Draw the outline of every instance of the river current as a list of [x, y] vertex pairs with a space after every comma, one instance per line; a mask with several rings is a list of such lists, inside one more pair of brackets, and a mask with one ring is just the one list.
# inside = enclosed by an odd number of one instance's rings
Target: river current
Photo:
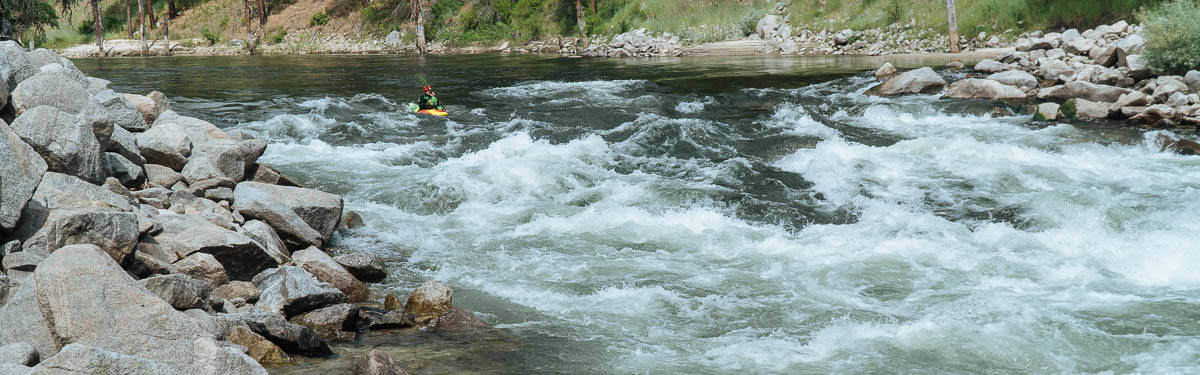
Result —
[[[366, 251], [388, 259], [390, 277], [372, 290], [402, 296], [425, 279], [438, 279], [455, 288], [455, 304], [473, 311], [503, 334], [484, 337], [379, 335], [363, 342], [336, 345], [344, 359], [381, 347], [412, 373], [753, 373], [1200, 373], [1200, 157], [1161, 153], [1153, 132], [1144, 133], [1113, 124], [1039, 123], [1020, 106], [922, 96], [879, 98], [861, 94], [876, 82], [870, 73], [883, 59], [762, 57], [606, 60], [510, 56], [297, 56], [75, 60], [87, 74], [112, 80], [118, 92], [165, 91], [177, 111], [271, 142], [262, 160], [310, 187], [345, 195], [346, 209], [362, 213], [367, 227], [335, 239], [334, 246]], [[406, 104], [417, 100], [422, 75], [435, 87], [451, 115], [445, 118], [405, 113]], [[278, 373], [344, 373], [350, 362], [302, 359]], [[946, 61], [899, 61], [901, 67], [939, 66]], [[966, 72], [940, 72], [951, 79], [961, 78]]]

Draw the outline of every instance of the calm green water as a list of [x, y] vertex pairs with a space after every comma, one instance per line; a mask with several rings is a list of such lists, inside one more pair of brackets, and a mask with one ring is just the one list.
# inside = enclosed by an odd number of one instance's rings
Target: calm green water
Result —
[[[272, 142], [262, 160], [312, 186], [345, 195], [347, 208], [364, 214], [367, 229], [337, 238], [336, 246], [371, 252], [390, 260], [390, 277], [374, 291], [402, 294], [431, 277], [454, 286], [456, 304], [475, 311], [499, 332], [465, 336], [391, 332], [337, 345], [341, 360], [302, 360], [272, 372], [296, 374], [345, 373], [350, 359], [380, 347], [413, 373], [1200, 373], [1200, 220], [1200, 158], [1159, 153], [1153, 136], [1112, 126], [1033, 123], [1018, 105], [943, 100], [930, 96], [879, 99], [862, 95], [883, 58], [705, 58], [606, 60], [510, 56], [306, 56], [76, 60], [88, 74], [112, 80], [121, 92], [165, 91], [177, 110]], [[402, 109], [419, 95], [419, 74], [433, 83], [452, 115], [446, 118], [412, 115]], [[946, 61], [912, 60], [898, 66], [942, 65]], [[940, 72], [952, 81], [967, 72]]]

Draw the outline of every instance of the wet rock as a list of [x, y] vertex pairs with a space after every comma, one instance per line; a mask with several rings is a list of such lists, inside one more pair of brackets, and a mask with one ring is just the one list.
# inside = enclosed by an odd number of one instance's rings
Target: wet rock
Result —
[[38, 361], [38, 354], [36, 350], [30, 343], [19, 342], [0, 346], [0, 364], [14, 364], [24, 366], [30, 366], [35, 365]]
[[368, 307], [360, 307], [359, 316], [364, 326], [371, 330], [380, 330], [397, 329], [413, 327], [417, 324], [412, 314], [402, 310], [394, 310], [380, 309]]
[[39, 153], [46, 162], [48, 170], [73, 175], [95, 184], [102, 183], [105, 177], [101, 160], [100, 146], [91, 128], [74, 115], [49, 106], [39, 106], [27, 110], [14, 121], [11, 128], [21, 139]]
[[1036, 121], [1053, 121], [1058, 119], [1058, 113], [1060, 108], [1059, 104], [1051, 102], [1038, 104], [1035, 108], [1035, 112], [1032, 118]]
[[110, 90], [106, 90], [93, 95], [83, 110], [81, 115], [89, 126], [100, 129], [107, 127], [119, 126], [127, 130], [138, 132], [144, 131], [149, 128], [143, 117], [132, 104], [125, 97]]
[[431, 280], [423, 283], [416, 288], [409, 296], [405, 305], [405, 311], [413, 315], [416, 322], [424, 324], [436, 318], [446, 311], [452, 308], [451, 302], [453, 294], [453, 290], [449, 287], [435, 280]]
[[273, 343], [288, 353], [318, 356], [331, 355], [332, 351], [326, 342], [310, 328], [288, 322], [284, 317], [276, 313], [258, 311], [253, 312], [230, 314], [223, 314], [219, 316], [239, 324], [244, 325]]
[[1104, 102], [1114, 102], [1118, 100], [1120, 96], [1131, 92], [1131, 90], [1112, 86], [1095, 84], [1079, 81], [1073, 81], [1060, 86], [1052, 87], [1040, 90], [1038, 95], [1039, 99], [1043, 99], [1068, 100], [1074, 98], [1081, 98], [1093, 101]]
[[188, 374], [266, 374], [265, 370], [251, 359], [233, 349], [220, 346], [211, 335], [204, 330], [196, 320], [181, 312], [176, 311], [168, 304], [138, 285], [104, 252], [92, 245], [73, 245], [57, 250], [43, 262], [33, 276], [38, 303], [44, 316], [52, 323], [54, 337], [60, 342], [76, 343], [160, 362], [167, 367]]
[[995, 60], [989, 59], [982, 60], [974, 66], [974, 70], [981, 72], [988, 73], [994, 73], [1011, 70], [1013, 68], [1008, 65]]
[[364, 357], [357, 361], [355, 366], [354, 375], [407, 375], [407, 372], [400, 368], [393, 362], [391, 358], [384, 353], [378, 350], [371, 350]]
[[207, 301], [210, 287], [205, 282], [196, 280], [184, 274], [172, 274], [152, 277], [139, 281], [142, 286], [168, 303], [177, 310], [186, 310], [195, 308], [203, 309]]
[[891, 96], [907, 94], [926, 94], [939, 92], [947, 83], [930, 68], [926, 67], [902, 73], [895, 77], [868, 91], [867, 93], [882, 96]]
[[885, 81], [893, 77], [899, 73], [898, 71], [891, 63], [885, 62], [881, 67], [874, 72], [874, 76], [881, 81]]
[[49, 106], [73, 115], [81, 112], [89, 101], [89, 96], [85, 86], [64, 70], [40, 72], [16, 85], [11, 94], [10, 103], [18, 116], [38, 106]]
[[1018, 87], [1023, 90], [1030, 90], [1038, 87], [1038, 82], [1035, 76], [1029, 73], [1017, 70], [1012, 70], [989, 75], [987, 79], [999, 82], [1006, 85]]
[[479, 319], [471, 312], [467, 310], [459, 308], [451, 308], [440, 315], [428, 323], [432, 330], [444, 332], [457, 331], [465, 331], [489, 328], [491, 327]]
[[47, 169], [47, 165], [43, 158], [31, 147], [27, 144], [2, 121], [0, 121], [0, 176], [4, 176], [3, 184], [0, 188], [0, 232], [5, 232], [14, 228], [20, 218], [22, 211], [33, 195]]
[[360, 252], [345, 254], [339, 255], [333, 258], [337, 263], [341, 265], [357, 278], [366, 282], [382, 282], [387, 276], [384, 262], [379, 258], [369, 254]]
[[231, 343], [241, 345], [247, 348], [247, 354], [259, 363], [266, 365], [274, 365], [290, 363], [294, 360], [277, 345], [262, 336], [255, 333], [249, 328], [244, 326], [235, 326], [230, 331], [227, 338]]
[[1164, 134], [1161, 134], [1157, 136], [1156, 140], [1161, 146], [1160, 152], [1164, 152], [1169, 150], [1182, 155], [1200, 155], [1200, 143], [1185, 139], [1168, 136]]
[[392, 293], [388, 293], [384, 299], [384, 303], [385, 309], [390, 310], [402, 310], [404, 307], [403, 302], [396, 295]]
[[1170, 106], [1159, 104], [1148, 106], [1143, 112], [1130, 116], [1130, 120], [1136, 123], [1155, 125], [1174, 125], [1182, 115]]
[[965, 66], [963, 63], [956, 61], [951, 61], [945, 65], [946, 68], [952, 70], [960, 70], [965, 68]]
[[352, 302], [365, 301], [369, 295], [369, 291], [366, 286], [345, 268], [321, 250], [314, 247], [309, 248], [292, 253], [293, 262], [311, 274], [319, 280], [331, 284], [346, 294], [347, 299]]
[[244, 182], [238, 184], [234, 191], [234, 203], [233, 208], [246, 218], [262, 220], [278, 230], [284, 241], [292, 247], [320, 246], [330, 239], [341, 218], [343, 204], [341, 196], [310, 189], [272, 185], [255, 182]]
[[209, 283], [211, 287], [224, 284], [228, 281], [228, 277], [223, 266], [210, 254], [199, 252], [186, 257], [173, 264], [174, 268], [181, 273]]
[[175, 250], [185, 257], [197, 253], [211, 254], [222, 266], [230, 279], [235, 280], [248, 281], [260, 272], [278, 265], [277, 261], [253, 239], [237, 232], [215, 224], [198, 216], [188, 215], [162, 215], [164, 233], [154, 237], [161, 242], [168, 241], [176, 245]]
[[256, 310], [283, 314], [288, 317], [293, 316], [327, 306], [346, 302], [346, 295], [329, 283], [322, 282], [302, 268], [295, 266], [283, 266], [275, 269], [268, 270], [255, 277], [254, 283], [260, 291], [260, 297], [255, 306]]
[[961, 99], [987, 99], [991, 100], [1004, 99], [1020, 99], [1026, 97], [1026, 93], [1017, 87], [1006, 85], [994, 80], [970, 78], [954, 82], [950, 86], [946, 92], [945, 97]]
[[291, 318], [290, 322], [310, 328], [321, 337], [330, 340], [347, 337], [346, 332], [352, 333], [357, 331], [359, 315], [359, 307], [349, 303], [329, 306], [302, 314]]
[[349, 230], [352, 230], [360, 228], [364, 226], [363, 218], [357, 212], [351, 211], [347, 211], [344, 216], [342, 222], [342, 227]]
[[186, 165], [191, 154], [192, 142], [182, 127], [174, 123], [166, 123], [157, 125], [146, 131], [136, 135], [136, 141], [141, 154], [148, 163], [163, 165], [179, 172]]
[[114, 177], [119, 181], [122, 186], [131, 187], [141, 186], [145, 181], [145, 177], [143, 173], [143, 168], [117, 153], [103, 153], [103, 164], [106, 176]]
[[164, 187], [169, 187], [182, 180], [182, 175], [168, 167], [156, 164], [145, 164], [144, 168], [146, 173], [148, 182], [152, 184]]

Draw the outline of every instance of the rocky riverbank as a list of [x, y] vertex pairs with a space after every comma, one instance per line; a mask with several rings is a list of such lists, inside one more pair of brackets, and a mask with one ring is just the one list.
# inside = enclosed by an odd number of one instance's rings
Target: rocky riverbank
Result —
[[[424, 282], [405, 299], [372, 292], [367, 283], [379, 282], [388, 277], [382, 261], [366, 253], [333, 250], [329, 245], [337, 231], [351, 232], [363, 223], [356, 213], [343, 211], [342, 196], [305, 188], [258, 161], [268, 144], [172, 111], [169, 99], [159, 91], [143, 95], [114, 92], [109, 81], [87, 76], [66, 59], [44, 48], [29, 53], [12, 42], [1, 42], [0, 51], [0, 213], [0, 374], [148, 373], [163, 374], [266, 374], [266, 367], [287, 363], [295, 356], [331, 356], [330, 341], [352, 339], [383, 330], [446, 332], [489, 329], [473, 313], [451, 306], [453, 290], [437, 281]], [[371, 353], [356, 366], [361, 374], [404, 373], [384, 355]], [[346, 358], [346, 370], [355, 367], [354, 358]]]
[[921, 94], [941, 94], [948, 98], [1016, 101], [1033, 102], [1033, 112], [1036, 120], [1049, 121], [1061, 119], [1085, 121], [1128, 121], [1142, 127], [1194, 133], [1200, 124], [1200, 71], [1192, 71], [1183, 76], [1156, 76], [1148, 69], [1144, 57], [1145, 43], [1141, 27], [1121, 21], [1111, 25], [1104, 25], [1081, 32], [1073, 29], [1058, 33], [1033, 33], [1016, 41], [1014, 50], [996, 59], [984, 59], [962, 78], [948, 84], [944, 77], [927, 68], [900, 73], [887, 63], [875, 73], [883, 83], [869, 92], [880, 95]]

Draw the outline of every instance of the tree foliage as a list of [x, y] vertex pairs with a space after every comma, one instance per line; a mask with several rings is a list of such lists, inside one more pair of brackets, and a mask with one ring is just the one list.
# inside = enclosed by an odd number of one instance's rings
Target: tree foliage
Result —
[[1180, 74], [1192, 69], [1200, 69], [1200, 2], [1193, 0], [1176, 0], [1142, 13], [1139, 18], [1145, 28], [1146, 49], [1144, 54], [1150, 67], [1159, 72]]

